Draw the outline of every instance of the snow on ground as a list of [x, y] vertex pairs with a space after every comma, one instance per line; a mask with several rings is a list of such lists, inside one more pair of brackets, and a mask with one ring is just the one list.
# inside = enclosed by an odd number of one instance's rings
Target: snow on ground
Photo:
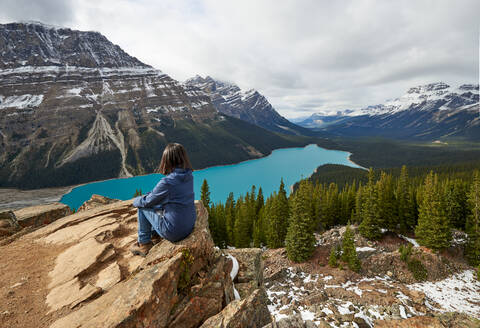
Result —
[[[270, 301], [268, 307], [270, 313], [274, 316], [277, 321], [289, 316], [292, 308], [301, 315], [303, 320], [310, 320], [319, 325], [322, 317], [335, 314], [342, 315], [352, 315], [363, 318], [368, 325], [372, 327], [375, 320], [385, 318], [386, 315], [379, 313], [379, 305], [367, 306], [356, 305], [350, 301], [336, 298], [330, 298], [323, 304], [318, 304], [321, 308], [315, 311], [310, 307], [307, 306], [301, 301], [316, 291], [320, 291], [323, 285], [323, 289], [332, 288], [341, 288], [352, 291], [360, 297], [362, 297], [363, 290], [357, 286], [359, 283], [367, 281], [380, 283], [384, 285], [388, 288], [390, 284], [389, 277], [382, 277], [366, 278], [356, 281], [347, 281], [346, 283], [335, 285], [323, 284], [333, 279], [333, 276], [320, 274], [307, 274], [304, 272], [295, 270], [291, 267], [287, 269], [285, 278], [267, 284], [266, 292]], [[357, 326], [352, 322], [345, 322], [340, 325], [336, 325], [334, 321], [327, 323], [332, 327]], [[408, 308], [409, 312], [408, 315], [405, 307], [399, 308], [400, 315], [411, 317], [412, 310]], [[314, 282], [313, 289], [306, 289], [304, 284]], [[320, 316], [321, 311], [325, 314]], [[299, 280], [303, 282], [299, 285]], [[320, 285], [315, 284], [319, 281]], [[312, 288], [311, 284], [308, 288]]]
[[233, 263], [231, 272], [230, 273], [231, 278], [233, 287], [234, 295], [236, 300], [240, 300], [240, 296], [233, 283], [233, 281], [237, 275], [239, 270], [239, 264], [236, 258], [229, 254], [226, 257], [231, 259]]
[[454, 275], [441, 281], [418, 283], [407, 286], [408, 288], [424, 292], [427, 298], [432, 300], [440, 305], [442, 308], [436, 308], [431, 306], [432, 309], [443, 312], [456, 311], [466, 313], [480, 319], [480, 281], [477, 281], [474, 270], [467, 270], [465, 271]]
[[398, 236], [403, 239], [411, 243], [414, 247], [418, 247], [420, 246], [416, 240], [412, 238], [407, 237], [403, 235], [399, 234]]
[[376, 249], [371, 247], [366, 246], [364, 247], [356, 247], [356, 252], [365, 252], [376, 251]]

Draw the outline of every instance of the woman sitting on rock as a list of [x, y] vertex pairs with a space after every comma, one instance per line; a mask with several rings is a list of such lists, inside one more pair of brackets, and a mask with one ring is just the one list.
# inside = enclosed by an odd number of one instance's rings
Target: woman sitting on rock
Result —
[[145, 256], [153, 245], [151, 240], [152, 236], [152, 230], [162, 238], [175, 242], [186, 238], [193, 230], [196, 218], [196, 212], [194, 202], [193, 179], [192, 168], [185, 149], [181, 144], [176, 143], [172, 143], [167, 145], [163, 153], [158, 171], [165, 176], [157, 184], [152, 191], [142, 196], [136, 197], [133, 202], [133, 206], [138, 207], [138, 241], [131, 250], [134, 255]]

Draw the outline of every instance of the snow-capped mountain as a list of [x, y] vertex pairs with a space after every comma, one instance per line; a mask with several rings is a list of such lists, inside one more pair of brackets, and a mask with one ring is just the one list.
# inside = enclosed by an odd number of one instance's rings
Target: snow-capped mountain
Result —
[[[266, 154], [273, 149], [268, 145], [284, 146], [285, 140], [264, 130], [220, 114], [214, 107], [208, 94], [197, 88], [182, 84], [167, 75], [129, 55], [98, 32], [83, 32], [36, 23], [0, 24], [0, 186], [34, 187], [75, 184], [86, 181], [153, 172], [158, 164], [164, 144], [174, 141], [185, 143], [191, 150], [190, 154], [197, 167], [239, 161]], [[221, 144], [237, 150], [232, 154], [218, 154], [218, 135], [222, 136]], [[260, 136], [272, 139], [266, 144]]]
[[264, 96], [254, 89], [243, 91], [236, 85], [232, 83], [216, 80], [208, 76], [204, 78], [198, 75], [184, 82], [186, 85], [196, 87], [210, 95], [213, 104], [218, 111], [226, 115], [240, 119], [272, 131], [290, 134], [300, 134], [307, 135], [312, 134], [312, 132], [288, 121], [277, 112]]
[[414, 139], [437, 139], [443, 137], [464, 137], [480, 141], [480, 118], [479, 95], [479, 84], [464, 84], [455, 88], [441, 82], [410, 88], [405, 95], [392, 100], [388, 100], [383, 104], [371, 106], [357, 110], [351, 110], [340, 112], [335, 115], [314, 115], [306, 120], [302, 121], [299, 125], [312, 128], [320, 128], [331, 133], [346, 136], [378, 136]]

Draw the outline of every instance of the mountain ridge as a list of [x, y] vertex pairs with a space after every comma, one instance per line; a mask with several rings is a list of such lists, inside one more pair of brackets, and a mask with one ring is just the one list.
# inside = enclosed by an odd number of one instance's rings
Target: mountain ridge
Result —
[[203, 77], [197, 75], [194, 77], [186, 80], [184, 84], [196, 87], [210, 95], [213, 104], [218, 111], [226, 115], [237, 118], [256, 125], [271, 131], [296, 135], [314, 135], [315, 133], [291, 122], [279, 114], [269, 102], [266, 97], [253, 88], [246, 91], [241, 90], [236, 84], [215, 79], [209, 76]]
[[405, 139], [432, 140], [443, 138], [459, 137], [474, 140], [480, 140], [479, 86], [475, 84], [463, 84], [454, 89], [444, 82], [437, 82], [410, 88], [403, 96], [392, 100], [388, 100], [383, 104], [368, 106], [362, 109], [341, 111], [334, 115], [319, 115], [315, 114], [298, 124], [303, 126], [317, 129], [340, 136], [378, 136]]
[[213, 105], [209, 95], [197, 88], [180, 83], [169, 76], [129, 55], [97, 32], [84, 32], [35, 24], [0, 24], [0, 185], [6, 187], [35, 188], [53, 186], [71, 185], [96, 180], [150, 173], [156, 169], [166, 143], [181, 142], [186, 146], [196, 169], [218, 164], [228, 164], [265, 155], [279, 147], [306, 145], [308, 141], [282, 136], [219, 113]]

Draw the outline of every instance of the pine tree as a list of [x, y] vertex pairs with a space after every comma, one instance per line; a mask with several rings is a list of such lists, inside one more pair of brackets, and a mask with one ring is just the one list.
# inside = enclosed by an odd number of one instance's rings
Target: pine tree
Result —
[[467, 213], [467, 189], [466, 184], [461, 181], [457, 179], [455, 180], [449, 180], [445, 181], [444, 191], [443, 198], [443, 205], [445, 214], [449, 219], [453, 227], [460, 229], [464, 229], [466, 221]]
[[347, 224], [345, 232], [343, 236], [342, 245], [342, 250], [343, 252], [341, 257], [342, 261], [346, 262], [348, 266], [352, 271], [356, 272], [360, 272], [361, 265], [357, 255], [355, 246], [354, 241], [354, 235], [350, 228], [350, 223]]
[[265, 226], [264, 219], [265, 221], [264, 212], [264, 207], [262, 207], [259, 212], [257, 221], [254, 223], [253, 232], [253, 243], [254, 247], [260, 247], [266, 244], [265, 230]]
[[328, 262], [328, 265], [333, 268], [338, 266], [337, 260], [337, 256], [336, 252], [335, 247], [332, 247], [331, 250]]
[[434, 250], [439, 250], [450, 246], [451, 233], [450, 228], [450, 224], [443, 210], [441, 196], [439, 188], [438, 177], [431, 171], [425, 180], [422, 201], [419, 208], [419, 213], [418, 224], [415, 230], [415, 234], [420, 244], [428, 247]]
[[400, 229], [403, 233], [407, 231], [408, 201], [408, 194], [409, 190], [408, 181], [408, 174], [407, 169], [404, 164], [401, 169], [400, 177], [399, 177], [396, 190], [396, 200], [397, 206], [398, 220], [400, 225]]
[[380, 230], [378, 219], [377, 193], [376, 188], [374, 181], [374, 174], [373, 169], [370, 168], [368, 178], [369, 178], [368, 183], [364, 191], [364, 201], [362, 205], [361, 214], [362, 221], [359, 227], [359, 231], [361, 235], [368, 239], [378, 239], [382, 234]]
[[214, 206], [215, 210], [215, 214], [216, 236], [216, 240], [215, 244], [221, 248], [225, 248], [227, 245], [227, 239], [226, 222], [225, 207], [220, 203], [219, 203]]
[[286, 238], [286, 245], [287, 255], [289, 259], [295, 262], [300, 262], [308, 260], [314, 251], [315, 239], [313, 232], [313, 215], [310, 190], [312, 189], [308, 186], [308, 182], [304, 180], [300, 182], [299, 187], [293, 198], [290, 220]]
[[204, 180], [201, 187], [201, 200], [203, 204], [207, 210], [210, 208], [210, 193], [208, 184], [206, 179], [204, 179]]
[[235, 243], [234, 233], [235, 219], [235, 203], [234, 196], [232, 192], [230, 192], [225, 204], [225, 212], [226, 234], [226, 244], [229, 245], [234, 245]]
[[280, 234], [284, 240], [286, 235], [289, 223], [288, 219], [289, 217], [289, 203], [283, 180], [282, 178], [281, 181], [278, 192], [277, 199], [278, 200], [277, 207], [277, 212], [280, 219], [280, 224], [278, 228], [280, 229]]
[[362, 206], [365, 200], [365, 193], [364, 191], [365, 187], [360, 183], [355, 196], [355, 207], [353, 217], [353, 222], [357, 223], [361, 223], [362, 219]]
[[264, 200], [263, 191], [261, 187], [260, 186], [258, 193], [256, 201], [256, 210], [257, 216], [262, 208], [263, 208], [264, 204]]
[[250, 247], [251, 235], [252, 224], [249, 219], [248, 206], [249, 205], [245, 202], [249, 199], [246, 196], [246, 199], [239, 198], [237, 201], [236, 210], [235, 224], [234, 229], [235, 244], [234, 245], [238, 248], [246, 248]]
[[468, 196], [468, 202], [470, 206], [470, 214], [467, 220], [467, 227], [468, 241], [466, 247], [466, 256], [469, 262], [474, 266], [479, 265], [480, 269], [480, 171], [475, 171], [473, 181], [471, 185], [470, 190]]
[[380, 179], [376, 184], [377, 196], [378, 219], [380, 227], [385, 228], [391, 230], [396, 230], [398, 222], [397, 207], [394, 190], [392, 176], [382, 172]]

